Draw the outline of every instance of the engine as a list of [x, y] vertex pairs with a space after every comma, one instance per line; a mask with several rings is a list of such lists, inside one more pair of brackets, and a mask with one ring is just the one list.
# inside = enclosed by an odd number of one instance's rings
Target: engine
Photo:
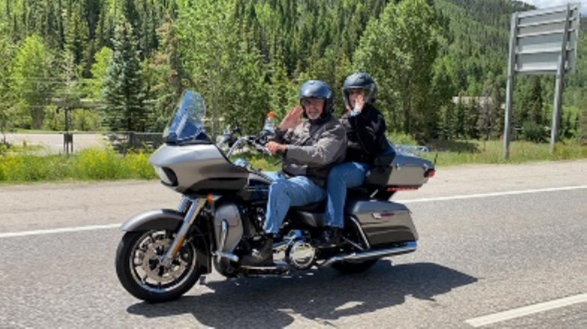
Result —
[[286, 262], [293, 268], [299, 270], [306, 270], [312, 267], [314, 264], [316, 256], [316, 250], [310, 243], [309, 239], [303, 236], [303, 232], [296, 230], [290, 232], [283, 242], [274, 245], [274, 259], [280, 259]]
[[233, 203], [225, 203], [216, 208], [214, 219], [215, 237], [216, 237], [217, 245], [222, 248], [221, 252], [232, 253], [242, 239], [244, 230], [243, 225], [243, 221], [241, 217], [241, 212], [238, 206]]
[[298, 270], [305, 270], [310, 268], [314, 263], [315, 258], [316, 254], [316, 250], [312, 247], [310, 243], [302, 239], [296, 240], [290, 243], [286, 251], [286, 261], [294, 268]]

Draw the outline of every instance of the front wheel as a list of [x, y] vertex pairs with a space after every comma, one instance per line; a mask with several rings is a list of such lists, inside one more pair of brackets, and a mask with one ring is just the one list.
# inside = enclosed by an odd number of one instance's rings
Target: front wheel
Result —
[[353, 274], [360, 273], [364, 272], [368, 270], [373, 266], [374, 266], [379, 259], [370, 259], [372, 260], [367, 260], [359, 262], [348, 262], [344, 261], [332, 264], [333, 268], [343, 274]]
[[160, 259], [171, 246], [174, 236], [173, 232], [164, 230], [151, 231], [128, 232], [124, 235], [118, 247], [116, 255], [116, 269], [119, 280], [125, 289], [135, 297], [151, 303], [155, 303], [175, 300], [192, 288], [202, 274], [197, 265], [195, 241], [187, 238], [169, 267], [161, 265]]

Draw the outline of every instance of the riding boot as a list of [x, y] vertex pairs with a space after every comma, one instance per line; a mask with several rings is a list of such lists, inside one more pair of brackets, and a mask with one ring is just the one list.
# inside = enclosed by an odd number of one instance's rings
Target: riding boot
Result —
[[324, 230], [318, 242], [318, 247], [326, 248], [330, 247], [334, 247], [340, 244], [342, 239], [342, 229], [336, 227], [332, 227], [328, 226]]
[[242, 265], [253, 266], [270, 266], [274, 265], [273, 258], [273, 238], [270, 234], [266, 236], [264, 236], [258, 248], [254, 248], [250, 254], [243, 257], [241, 263]]

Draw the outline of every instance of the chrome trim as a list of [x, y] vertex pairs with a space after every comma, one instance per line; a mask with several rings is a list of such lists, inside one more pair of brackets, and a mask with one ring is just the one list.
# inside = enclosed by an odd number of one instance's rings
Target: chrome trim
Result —
[[395, 213], [391, 212], [383, 212], [381, 213], [374, 213], [372, 214], [373, 218], [377, 219], [381, 219], [385, 217], [385, 218], [390, 217], [394, 217], [395, 215]]
[[218, 251], [214, 254], [218, 257], [222, 258], [226, 258], [234, 262], [238, 262], [239, 261], [239, 257], [231, 253], [227, 253], [219, 251]]
[[161, 260], [162, 265], [169, 266], [174, 258], [176, 253], [179, 248], [178, 244], [183, 242], [189, 228], [195, 220], [195, 219], [207, 202], [205, 198], [190, 200], [192, 203], [186, 215], [185, 215], [183, 223], [174, 240], [171, 246], [164, 255]]
[[178, 206], [177, 211], [180, 213], [184, 214], [187, 210], [188, 206], [191, 201], [190, 199], [184, 196], [181, 200]]
[[221, 227], [221, 232], [219, 245], [218, 250], [218, 252], [222, 252], [224, 248], [228, 234], [228, 230], [229, 230], [227, 221], [226, 220], [222, 220]]
[[356, 225], [359, 231], [364, 243], [365, 243], [366, 249], [370, 249], [371, 247], [365, 234], [360, 224], [355, 218], [351, 216], [350, 218], [352, 222]]
[[229, 158], [235, 150], [243, 144], [244, 140], [244, 138], [243, 137], [239, 137], [235, 142], [231, 148], [228, 151], [226, 155], [227, 158]]
[[218, 249], [215, 253], [216, 257], [226, 258], [234, 262], [238, 262], [239, 261], [239, 257], [231, 253], [227, 253], [223, 251], [226, 241], [228, 235], [229, 227], [229, 226], [226, 220], [222, 220], [221, 227], [221, 232], [220, 241]]
[[417, 243], [414, 241], [410, 242], [407, 242], [405, 246], [400, 247], [377, 250], [368, 251], [350, 254], [342, 256], [336, 256], [329, 259], [320, 266], [328, 266], [334, 263], [345, 261], [359, 261], [385, 257], [387, 256], [396, 255], [413, 252], [417, 249]]
[[252, 266], [244, 265], [240, 267], [243, 269], [249, 270], [268, 271], [276, 271], [274, 270], [283, 271], [288, 270], [289, 268], [288, 264], [287, 264], [283, 262], [274, 262], [274, 266]]

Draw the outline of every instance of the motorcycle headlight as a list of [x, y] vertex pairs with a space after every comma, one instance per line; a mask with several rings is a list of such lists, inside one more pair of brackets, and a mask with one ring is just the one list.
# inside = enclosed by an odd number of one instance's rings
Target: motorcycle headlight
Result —
[[172, 186], [176, 186], [177, 184], [177, 177], [173, 171], [172, 169], [155, 166], [153, 166], [155, 171], [163, 183]]

